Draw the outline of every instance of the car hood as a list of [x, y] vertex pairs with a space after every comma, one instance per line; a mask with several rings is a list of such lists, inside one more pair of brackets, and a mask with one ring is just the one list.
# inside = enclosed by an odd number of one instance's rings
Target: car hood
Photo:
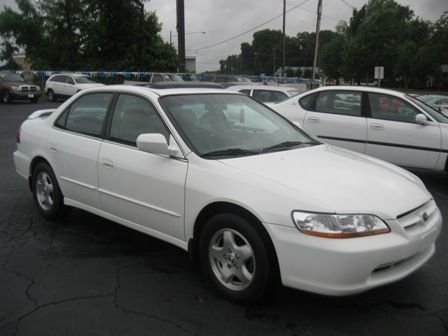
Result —
[[283, 186], [297, 195], [298, 204], [303, 203], [315, 205], [313, 209], [299, 209], [307, 211], [321, 211], [335, 213], [366, 213], [380, 215], [385, 219], [395, 218], [399, 215], [416, 208], [432, 198], [421, 181], [414, 175], [394, 165], [357, 153], [328, 145], [319, 145], [311, 147], [230, 159], [220, 160], [224, 164], [244, 172]]
[[8, 81], [7, 82], [3, 82], [3, 84], [10, 86], [20, 86], [24, 85], [29, 86], [29, 85], [36, 86], [36, 85], [25, 82]]
[[77, 87], [81, 89], [86, 89], [95, 87], [104, 86], [104, 84], [100, 83], [85, 83], [83, 84], [77, 84]]

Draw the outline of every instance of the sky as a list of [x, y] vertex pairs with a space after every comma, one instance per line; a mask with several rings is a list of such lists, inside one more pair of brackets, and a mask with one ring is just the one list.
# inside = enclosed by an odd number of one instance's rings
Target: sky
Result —
[[[219, 59], [225, 59], [228, 55], [240, 53], [240, 43], [252, 41], [253, 32], [262, 29], [282, 29], [282, 20], [283, 0], [185, 0], [186, 55], [196, 55], [198, 72], [219, 69]], [[314, 31], [316, 23], [316, 12], [318, 0], [286, 0], [286, 11], [296, 6], [304, 4], [286, 13], [286, 35], [293, 36], [302, 31]], [[367, 0], [323, 0], [323, 13], [321, 25], [321, 29], [334, 29], [340, 20], [348, 21], [351, 16], [353, 8], [359, 8], [367, 2]], [[145, 9], [156, 12], [162, 27], [161, 36], [165, 41], [169, 42], [171, 30], [173, 37], [173, 42], [177, 46], [176, 25], [176, 0], [151, 0], [145, 2]], [[443, 12], [448, 10], [448, 0], [395, 0], [402, 5], [408, 6], [422, 19], [434, 21], [438, 19]], [[200, 50], [196, 50], [233, 37], [249, 30], [277, 16], [278, 14], [280, 17], [252, 31], [221, 45]], [[16, 8], [14, 0], [0, 0], [0, 10], [4, 4]]]

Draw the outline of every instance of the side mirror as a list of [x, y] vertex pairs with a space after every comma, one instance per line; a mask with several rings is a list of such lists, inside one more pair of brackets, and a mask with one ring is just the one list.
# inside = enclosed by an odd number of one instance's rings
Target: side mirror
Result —
[[175, 145], [168, 146], [166, 139], [162, 134], [156, 133], [149, 133], [145, 134], [140, 134], [137, 138], [136, 143], [137, 141], [137, 148], [141, 151], [155, 154], [159, 154], [172, 156], [176, 156], [179, 152], [179, 148]]
[[415, 119], [416, 123], [423, 125], [426, 125], [428, 123], [428, 119], [427, 118], [424, 114], [420, 113], [416, 115]]

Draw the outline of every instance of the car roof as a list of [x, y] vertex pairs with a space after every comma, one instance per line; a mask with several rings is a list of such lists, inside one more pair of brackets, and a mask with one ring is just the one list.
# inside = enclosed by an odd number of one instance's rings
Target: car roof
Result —
[[395, 96], [400, 97], [406, 96], [408, 94], [395, 90], [387, 89], [375, 87], [361, 86], [325, 86], [308, 91], [302, 95], [310, 94], [311, 93], [331, 90], [346, 91], [369, 92], [381, 94], [386, 94]]
[[221, 89], [211, 88], [169, 88], [163, 89], [151, 87], [144, 86], [128, 85], [109, 85], [107, 86], [97, 87], [84, 90], [82, 92], [110, 91], [111, 92], [127, 92], [145, 94], [151, 93], [155, 94], [159, 96], [178, 95], [183, 94], [240, 94], [238, 93], [229, 91]]
[[265, 90], [276, 91], [285, 92], [293, 90], [301, 91], [299, 90], [301, 89], [293, 87], [279, 86], [264, 85], [260, 84], [258, 85], [254, 85], [248, 84], [250, 85], [236, 85], [228, 87], [227, 90], [232, 91], [237, 91], [245, 89], [246, 90]]

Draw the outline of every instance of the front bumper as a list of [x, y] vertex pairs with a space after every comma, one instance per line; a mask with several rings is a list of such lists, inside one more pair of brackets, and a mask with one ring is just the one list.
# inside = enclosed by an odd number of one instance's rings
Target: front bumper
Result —
[[42, 92], [40, 91], [31, 91], [27, 92], [17, 91], [10, 91], [10, 95], [12, 99], [18, 99], [22, 100], [33, 99], [38, 99], [42, 94]]
[[[280, 268], [282, 283], [286, 286], [322, 294], [338, 296], [354, 294], [399, 280], [414, 272], [426, 262], [435, 253], [435, 242], [441, 231], [442, 219], [441, 214], [433, 200], [399, 219], [386, 221], [391, 229], [390, 233], [373, 236], [355, 238], [337, 239], [316, 237], [300, 233], [296, 228], [270, 224], [266, 224], [275, 245]], [[424, 211], [431, 212], [430, 217], [423, 223], [420, 216]]]

